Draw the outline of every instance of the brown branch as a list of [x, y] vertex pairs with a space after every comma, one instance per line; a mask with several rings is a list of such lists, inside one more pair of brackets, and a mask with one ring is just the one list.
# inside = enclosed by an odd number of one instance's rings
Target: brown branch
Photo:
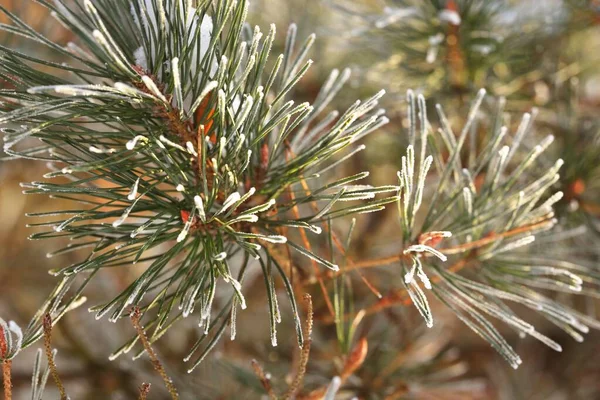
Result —
[[296, 375], [284, 396], [285, 399], [293, 399], [300, 388], [306, 372], [306, 368], [309, 358], [311, 343], [311, 338], [313, 323], [313, 309], [311, 296], [308, 294], [304, 294], [304, 299], [307, 305], [307, 311], [306, 322], [303, 329], [305, 339], [300, 354], [298, 365], [296, 371]]
[[[360, 338], [356, 344], [353, 350], [347, 357], [342, 370], [339, 376], [340, 380], [340, 387], [344, 384], [349, 377], [362, 365], [366, 357], [368, 350], [368, 343], [366, 338]], [[302, 400], [321, 400], [328, 390], [328, 386], [324, 386], [314, 390], [305, 396], [301, 397]]]
[[4, 360], [2, 364], [3, 374], [4, 400], [12, 400], [12, 391], [11, 370], [12, 360]]
[[[397, 289], [379, 299], [375, 304], [365, 309], [363, 309], [366, 315], [374, 314], [391, 307], [399, 305], [406, 306], [412, 304], [412, 302], [405, 289]], [[471, 262], [474, 255], [468, 257], [460, 260], [448, 268], [447, 270], [454, 273], [458, 272], [467, 266]], [[326, 324], [331, 324], [336, 321], [329, 315], [322, 317], [316, 319]], [[436, 276], [431, 278], [431, 282], [435, 283], [439, 282], [440, 278]], [[347, 320], [353, 316], [350, 314], [345, 314], [342, 319]]]
[[44, 346], [48, 364], [48, 368], [50, 369], [53, 379], [59, 391], [61, 400], [67, 400], [68, 398], [64, 387], [61, 380], [55, 363], [51, 345], [52, 331], [52, 320], [50, 314], [46, 313], [43, 320]]
[[175, 388], [171, 379], [167, 374], [158, 357], [151, 345], [145, 331], [140, 322], [141, 318], [141, 313], [139, 307], [133, 307], [130, 317], [133, 325], [143, 345], [151, 360], [153, 366], [163, 380], [167, 389], [169, 392], [173, 400], [177, 400], [179, 397], [176, 388]]
[[3, 374], [3, 378], [4, 400], [12, 400], [12, 387], [11, 372], [12, 360], [6, 358], [8, 355], [8, 345], [6, 341], [5, 335], [11, 334], [8, 332], [4, 332], [4, 330], [0, 325], [0, 356], [3, 360], [2, 365]]
[[[311, 257], [311, 262], [316, 277], [319, 283], [323, 296], [328, 309], [331, 316], [334, 316], [335, 314], [334, 308], [328, 295], [326, 287], [323, 280], [322, 274], [320, 274], [319, 269], [315, 260]], [[310, 252], [312, 252], [311, 246], [305, 231], [304, 229], [299, 229], [302, 241], [306, 249]], [[291, 186], [287, 186], [287, 191], [292, 203], [294, 202], [295, 198]], [[292, 209], [293, 214], [296, 219], [300, 219], [300, 215], [297, 204]], [[289, 161], [289, 157], [291, 150], [287, 149], [286, 152], [286, 160]]]
[[142, 383], [142, 384], [139, 389], [139, 396], [138, 400], [146, 400], [150, 390], [151, 384], [149, 383]]
[[276, 400], [277, 398], [274, 392], [271, 384], [269, 379], [264, 372], [264, 371], [260, 365], [257, 360], [252, 360], [251, 363], [254, 371], [268, 395], [270, 400]]
[[[451, 247], [437, 249], [442, 253], [447, 255], [456, 254], [479, 248], [492, 243], [500, 239], [509, 237], [528, 232], [541, 228], [550, 223], [552, 223], [552, 219], [544, 219], [544, 220], [519, 227], [513, 229], [499, 234], [493, 233], [481, 239]], [[410, 257], [402, 252], [391, 256], [368, 260], [353, 262], [344, 270], [336, 272], [333, 276], [335, 276], [357, 269], [372, 268], [391, 264]], [[426, 257], [433, 256], [427, 253], [422, 255]]]
[[[339, 252], [346, 258], [346, 262], [352, 266], [353, 262], [351, 258], [347, 256], [346, 252], [337, 235], [331, 230], [327, 224], [323, 224], [324, 233], [331, 234], [335, 245]], [[350, 268], [356, 271], [362, 281], [373, 294], [379, 298], [381, 298], [381, 294], [375, 287], [358, 269]], [[299, 180], [304, 191], [304, 193], [307, 197], [311, 195], [310, 188], [303, 177]], [[309, 203], [314, 212], [318, 214], [319, 210], [314, 200]], [[321, 274], [317, 274], [317, 280], [323, 280]], [[327, 297], [328, 307], [331, 314], [332, 307], [331, 308]], [[288, 148], [290, 154], [295, 157], [294, 152]], [[328, 278], [330, 278], [332, 274], [328, 273]], [[335, 276], [339, 275], [340, 271], [335, 275]]]
[[552, 219], [543, 219], [545, 220], [521, 226], [499, 234], [494, 233], [481, 239], [475, 241], [452, 247], [437, 249], [444, 254], [455, 254], [478, 248], [485, 246], [503, 238], [509, 237], [528, 232], [541, 228], [548, 224], [552, 223]]

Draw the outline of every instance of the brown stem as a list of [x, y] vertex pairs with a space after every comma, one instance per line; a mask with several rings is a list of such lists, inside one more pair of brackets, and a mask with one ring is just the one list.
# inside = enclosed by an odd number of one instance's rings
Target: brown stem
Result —
[[260, 365], [257, 360], [251, 360], [251, 364], [254, 371], [268, 395], [270, 400], [276, 400], [277, 398], [274, 392], [269, 379], [264, 372], [264, 371]]
[[[525, 225], [499, 234], [493, 233], [481, 239], [451, 247], [437, 249], [442, 253], [447, 255], [456, 254], [479, 248], [492, 243], [499, 239], [509, 237], [528, 232], [541, 228], [545, 225], [552, 223], [551, 219], [546, 219], [541, 221]], [[387, 265], [410, 257], [402, 252], [391, 256], [368, 260], [353, 262], [349, 262], [349, 266], [342, 271], [336, 272], [333, 277], [353, 270], [360, 269], [377, 267]], [[424, 254], [425, 257], [430, 257], [430, 254]]]
[[167, 389], [169, 392], [173, 400], [177, 400], [179, 397], [176, 388], [175, 388], [171, 379], [167, 374], [158, 357], [151, 345], [148, 339], [145, 331], [140, 322], [141, 314], [139, 307], [134, 307], [130, 316], [133, 325], [143, 345], [151, 360], [153, 366], [163, 380]]
[[307, 305], [307, 313], [306, 322], [303, 330], [305, 339], [302, 347], [295, 378], [293, 380], [288, 390], [283, 397], [286, 399], [294, 398], [300, 388], [304, 378], [309, 357], [311, 344], [311, 338], [313, 323], [313, 313], [312, 300], [310, 294], [305, 294], [304, 299]]
[[54, 381], [59, 391], [61, 400], [67, 400], [68, 398], [66, 392], [59, 375], [57, 369], [54, 359], [51, 345], [52, 329], [52, 320], [50, 315], [46, 313], [43, 320], [44, 346], [49, 368], [51, 372]]
[[[345, 272], [357, 269], [369, 268], [381, 266], [390, 264], [409, 257], [404, 254], [400, 253], [392, 256], [375, 259], [359, 261], [351, 263], [343, 272]], [[339, 272], [335, 274], [341, 274]]]
[[12, 400], [12, 391], [11, 370], [12, 360], [6, 360], [2, 364], [3, 374], [4, 400]]
[[[412, 304], [412, 302], [405, 289], [397, 289], [379, 299], [376, 303], [369, 307], [364, 309], [365, 315], [373, 314], [394, 306], [401, 305], [406, 306]], [[448, 268], [447, 270], [454, 273], [458, 272], [467, 266], [474, 256], [470, 255], [469, 257], [463, 258]], [[334, 318], [328, 315], [317, 319], [326, 324], [331, 324], [335, 322]], [[435, 283], [439, 282], [440, 278], [436, 276], [431, 278], [431, 282]], [[354, 316], [353, 314], [345, 314], [343, 317], [344, 321]]]
[[12, 360], [6, 358], [8, 354], [8, 346], [5, 335], [11, 334], [8, 332], [4, 332], [4, 328], [0, 327], [0, 356], [3, 360], [2, 365], [3, 374], [3, 378], [4, 400], [12, 400], [12, 387], [11, 372]]
[[142, 384], [139, 389], [139, 400], [146, 400], [150, 390], [151, 384], [149, 383], [142, 383]]
[[[323, 296], [328, 309], [331, 316], [335, 315], [334, 307], [333, 307], [323, 280], [322, 274], [319, 273], [319, 269], [315, 260], [311, 257], [311, 263], [313, 267], [314, 272], [317, 277]], [[312, 252], [311, 246], [305, 231], [304, 229], [299, 229], [302, 241], [306, 249], [310, 252]], [[297, 204], [292, 209], [293, 214], [296, 219], [300, 219], [300, 215]], [[294, 202], [295, 198], [290, 186], [288, 186], [287, 191], [292, 203]], [[292, 150], [286, 150], [286, 159], [289, 160], [289, 156]]]
[[552, 223], [552, 219], [543, 219], [545, 220], [521, 226], [499, 234], [494, 233], [481, 239], [475, 241], [452, 247], [437, 249], [444, 254], [455, 254], [478, 248], [479, 248], [492, 243], [499, 239], [509, 237], [528, 232], [541, 228], [545, 225]]

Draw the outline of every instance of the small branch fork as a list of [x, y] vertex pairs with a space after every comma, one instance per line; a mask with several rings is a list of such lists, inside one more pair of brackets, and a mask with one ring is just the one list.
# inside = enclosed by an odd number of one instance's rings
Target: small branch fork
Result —
[[269, 378], [260, 365], [256, 360], [252, 360], [252, 366], [257, 376], [271, 400], [275, 400], [280, 398], [285, 399], [291, 399], [295, 398], [297, 393], [301, 388], [310, 354], [312, 329], [313, 327], [313, 308], [311, 296], [308, 294], [304, 294], [304, 300], [306, 304], [307, 312], [306, 320], [303, 329], [305, 339], [302, 347], [300, 350], [300, 356], [297, 360], [297, 364], [295, 368], [295, 375], [286, 392], [280, 397], [276, 395], [273, 389]]
[[142, 383], [142, 384], [139, 389], [139, 395], [138, 400], [146, 400], [148, 395], [150, 391], [151, 384], [149, 383]]
[[[366, 338], [359, 339], [351, 353], [347, 357], [341, 372], [338, 377], [339, 379], [339, 386], [340, 388], [356, 370], [361, 367], [366, 357], [368, 350], [368, 343]], [[329, 386], [325, 386], [314, 390], [307, 395], [299, 398], [302, 400], [321, 400], [327, 392]]]
[[[130, 317], [133, 325], [136, 330], [144, 348], [150, 357], [152, 364], [163, 380], [167, 389], [173, 400], [177, 400], [179, 396], [175, 387], [171, 379], [167, 374], [156, 353], [152, 347], [144, 329], [141, 323], [141, 313], [139, 307], [133, 307]], [[146, 394], [142, 393], [143, 384], [140, 393], [140, 398], [144, 398], [149, 390], [149, 385], [145, 390]]]
[[[500, 239], [514, 236], [538, 229], [549, 223], [549, 219], [521, 226], [499, 234], [493, 233], [485, 237], [478, 240], [451, 247], [437, 249], [444, 254], [456, 254], [469, 251], [474, 252], [453, 264], [447, 269], [449, 272], [456, 273], [465, 268], [474, 261], [477, 250]], [[376, 313], [388, 308], [398, 305], [402, 305], [406, 306], [412, 304], [412, 302], [405, 289], [398, 289], [382, 297], [374, 304], [364, 310], [367, 315]], [[376, 267], [391, 264], [410, 257], [402, 253], [395, 255], [376, 259], [357, 262], [351, 264], [344, 270], [327, 277], [333, 277], [351, 270]], [[324, 316], [317, 319], [327, 324], [334, 323], [334, 318], [330, 316]], [[439, 281], [439, 277], [435, 276], [431, 279], [433, 284]], [[342, 318], [347, 319], [352, 316], [346, 315]]]
[[[549, 222], [549, 220], [545, 220], [535, 223], [524, 225], [502, 233], [493, 233], [481, 239], [474, 241], [451, 247], [437, 249], [442, 253], [446, 255], [456, 254], [480, 248], [501, 239], [514, 236], [541, 228]], [[338, 275], [356, 269], [360, 269], [376, 267], [387, 265], [403, 260], [410, 259], [410, 256], [401, 252], [398, 254], [381, 258], [354, 262], [347, 268], [343, 271], [339, 271], [334, 274]], [[423, 255], [429, 256], [427, 253]]]

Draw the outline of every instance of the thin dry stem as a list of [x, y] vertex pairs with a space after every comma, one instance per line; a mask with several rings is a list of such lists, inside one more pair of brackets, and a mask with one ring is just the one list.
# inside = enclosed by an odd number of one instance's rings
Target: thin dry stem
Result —
[[154, 368], [159, 374], [163, 380], [167, 389], [169, 392], [173, 400], [177, 400], [179, 397], [176, 388], [175, 388], [171, 379], [167, 374], [156, 353], [152, 347], [140, 322], [141, 314], [139, 307], [134, 307], [130, 316], [133, 325], [143, 345], [151, 360], [151, 362]]
[[142, 384], [139, 389], [139, 400], [146, 400], [150, 390], [151, 384], [149, 383], [142, 383]]
[[258, 361], [253, 359], [251, 362], [252, 367], [254, 371], [271, 400], [276, 400], [277, 398], [274, 392], [271, 384], [269, 379], [264, 372]]
[[65, 400], [68, 399], [66, 392], [59, 375], [54, 359], [51, 345], [52, 331], [52, 320], [50, 314], [46, 313], [43, 320], [44, 346], [49, 368], [51, 372], [54, 381], [59, 391], [61, 400]]
[[[359, 339], [351, 353], [347, 356], [341, 372], [339, 375], [340, 381], [340, 388], [352, 374], [361, 367], [366, 357], [368, 350], [368, 343], [366, 338]], [[301, 397], [302, 400], [321, 400], [328, 390], [328, 385], [327, 385], [314, 390], [305, 396]]]
[[[481, 239], [451, 247], [437, 249], [442, 253], [446, 255], [456, 254], [480, 248], [496, 241], [500, 239], [514, 236], [539, 229], [550, 223], [552, 219], [543, 219], [545, 220], [518, 227], [508, 231], [499, 234], [493, 233]], [[407, 255], [402, 252], [398, 254], [386, 257], [349, 263], [349, 266], [344, 270], [337, 271], [334, 275], [335, 276], [357, 269], [372, 268], [391, 264], [405, 259], [409, 259], [411, 255]], [[424, 254], [425, 257], [430, 257], [430, 254]]]
[[543, 219], [545, 220], [521, 226], [499, 234], [494, 233], [481, 239], [475, 241], [452, 247], [437, 249], [444, 254], [455, 254], [478, 248], [479, 248], [492, 243], [499, 239], [513, 236], [532, 231], [541, 228], [550, 223], [552, 223], [552, 219]]
[[[4, 400], [12, 400], [12, 387], [11, 372], [12, 360], [6, 359], [8, 352], [8, 345], [5, 338], [5, 333], [2, 327], [0, 327], [0, 356], [3, 360], [2, 364], [3, 376]], [[10, 334], [7, 331], [6, 334]]]
[[[323, 231], [328, 234], [331, 234], [335, 245], [338, 250], [344, 257], [347, 263], [352, 266], [353, 262], [351, 258], [347, 256], [346, 251], [343, 246], [337, 235], [331, 230], [327, 224], [323, 224]], [[367, 287], [376, 297], [381, 298], [382, 296], [378, 289], [357, 269], [352, 268], [350, 269], [355, 270], [360, 278]], [[311, 194], [310, 189], [303, 176], [300, 180], [303, 189], [306, 196], [310, 196]], [[311, 201], [310, 205], [314, 212], [318, 214], [319, 210], [315, 202], [315, 201]], [[328, 297], [327, 299], [328, 307], [331, 313], [332, 306], [329, 307], [330, 303]], [[317, 275], [317, 279], [322, 280], [322, 274]], [[290, 148], [289, 152], [294, 156], [295, 156], [294, 152]], [[336, 276], [341, 272], [339, 270]], [[329, 278], [331, 275], [329, 273]]]
[[5, 360], [2, 365], [3, 373], [4, 400], [12, 400], [12, 391], [11, 370], [12, 360]]
[[[326, 304], [328, 309], [331, 316], [335, 316], [335, 311], [330, 299], [321, 274], [320, 275], [319, 269], [315, 260], [311, 258], [311, 262], [316, 277], [318, 281]], [[299, 229], [302, 241], [306, 249], [310, 252], [312, 252], [311, 246], [305, 231], [304, 229]], [[296, 219], [300, 219], [300, 213], [296, 204], [292, 209], [293, 214]], [[292, 203], [295, 199], [291, 186], [287, 186], [287, 191]], [[290, 150], [286, 150], [286, 159], [289, 160]]]
[[[413, 303], [412, 302], [405, 289], [397, 289], [379, 299], [376, 303], [371, 306], [364, 309], [365, 315], [368, 315], [380, 312], [385, 309], [399, 305], [407, 306]], [[450, 272], [454, 273], [458, 272], [467, 266], [472, 260], [472, 256], [469, 256], [458, 261], [447, 269]], [[331, 324], [335, 322], [334, 318], [328, 315], [317, 319], [326, 324]], [[431, 283], [435, 283], [439, 282], [440, 278], [436, 276], [431, 278]], [[345, 321], [354, 316], [351, 314], [346, 314], [342, 317]]]
[[304, 294], [304, 299], [307, 305], [307, 313], [306, 322], [303, 328], [305, 340], [300, 353], [300, 356], [296, 370], [296, 375], [284, 396], [282, 396], [286, 399], [294, 398], [301, 386], [305, 375], [310, 352], [311, 342], [311, 338], [313, 323], [313, 309], [311, 296], [308, 294]]

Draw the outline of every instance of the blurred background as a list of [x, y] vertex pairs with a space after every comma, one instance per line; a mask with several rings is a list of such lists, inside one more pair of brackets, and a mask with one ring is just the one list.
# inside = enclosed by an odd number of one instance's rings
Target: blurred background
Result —
[[[551, 152], [567, 161], [560, 184], [567, 195], [559, 207], [566, 224], [579, 232], [560, 252], [595, 266], [600, 259], [600, 198], [598, 134], [600, 116], [600, 2], [593, 0], [492, 0], [488, 1], [448, 0], [252, 0], [248, 21], [266, 31], [269, 23], [276, 23], [279, 35], [275, 55], [282, 51], [287, 25], [297, 22], [299, 40], [314, 32], [318, 38], [310, 56], [316, 63], [295, 91], [298, 101], [313, 100], [332, 68], [350, 68], [353, 76], [335, 104], [340, 109], [384, 87], [388, 92], [382, 102], [392, 122], [368, 138], [368, 149], [355, 158], [347, 173], [370, 170], [372, 184], [393, 184], [406, 143], [405, 92], [409, 88], [426, 95], [430, 105], [440, 102], [457, 125], [466, 114], [470, 100], [479, 88], [485, 87], [493, 100], [505, 97], [507, 113], [517, 125], [521, 114], [537, 108], [536, 132], [557, 136]], [[600, 332], [591, 331], [583, 343], [578, 343], [557, 329], [545, 326], [547, 334], [564, 346], [560, 354], [531, 339], [521, 340], [515, 332], [502, 330], [525, 361], [519, 370], [512, 370], [494, 350], [435, 302], [436, 328], [427, 331], [413, 307], [393, 306], [361, 325], [371, 345], [365, 366], [351, 378], [352, 394], [338, 393], [340, 400], [357, 394], [363, 399], [600, 399]], [[47, 271], [70, 264], [82, 257], [77, 251], [48, 258], [49, 253], [63, 246], [57, 241], [30, 241], [26, 238], [36, 231], [25, 214], [69, 207], [58, 199], [23, 195], [19, 183], [39, 180], [46, 170], [45, 164], [18, 159], [0, 163], [0, 316], [25, 326], [57, 282]], [[180, 360], [197, 335], [193, 324], [172, 330], [155, 346], [183, 398], [260, 398], [265, 395], [249, 364], [255, 358], [277, 379], [288, 379], [295, 337], [281, 337], [278, 348], [269, 347], [267, 309], [252, 308], [239, 315], [238, 329], [243, 331], [234, 343], [224, 339], [206, 363], [189, 376]], [[111, 362], [107, 356], [135, 334], [127, 320], [115, 324], [96, 320], [83, 306], [62, 319], [53, 333], [59, 371], [72, 399], [136, 399], [140, 382], [153, 382], [150, 398], [168, 398], [164, 387], [147, 359], [132, 360], [127, 356]], [[354, 257], [388, 255], [395, 244], [389, 240], [398, 229], [394, 206], [383, 212], [365, 215], [357, 222]], [[317, 326], [305, 384], [309, 389], [327, 385], [335, 374], [335, 332], [325, 324]], [[74, 38], [38, 4], [24, 0], [0, 0], [0, 5], [16, 14], [62, 46]], [[124, 287], [136, 273], [135, 268], [105, 272], [88, 289], [87, 296], [91, 304]], [[13, 382], [17, 399], [29, 397], [33, 348], [14, 362]], [[2, 33], [0, 45], [32, 50], [26, 40]], [[568, 299], [595, 315], [595, 300]], [[380, 272], [375, 281], [384, 289], [392, 273]], [[249, 296], [264, 299], [263, 285], [257, 285]], [[284, 319], [280, 332], [293, 332], [292, 321]], [[44, 398], [59, 398], [51, 384]], [[489, 117], [481, 114], [482, 126]]]

